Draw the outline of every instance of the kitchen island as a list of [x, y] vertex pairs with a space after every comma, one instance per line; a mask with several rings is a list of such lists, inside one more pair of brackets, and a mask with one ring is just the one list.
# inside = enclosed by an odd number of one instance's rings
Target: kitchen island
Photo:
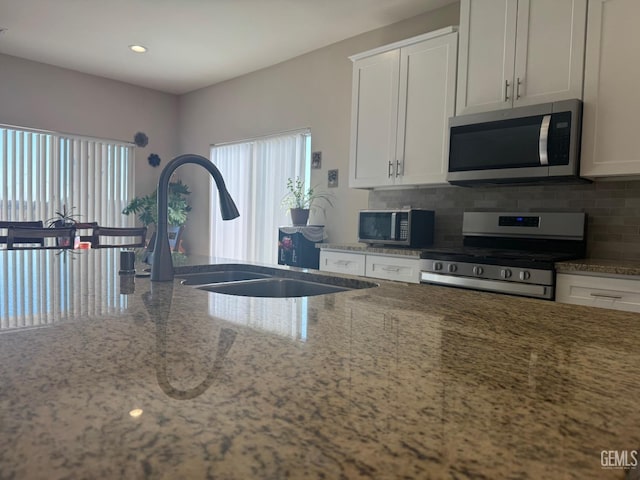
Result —
[[0, 252], [0, 479], [117, 478], [215, 479], [350, 478], [443, 478], [622, 479], [625, 475], [602, 451], [631, 452], [640, 448], [640, 331], [636, 314], [436, 286], [377, 281], [380, 287], [302, 298], [251, 298], [210, 293], [180, 284], [119, 275], [117, 250], [79, 252]]

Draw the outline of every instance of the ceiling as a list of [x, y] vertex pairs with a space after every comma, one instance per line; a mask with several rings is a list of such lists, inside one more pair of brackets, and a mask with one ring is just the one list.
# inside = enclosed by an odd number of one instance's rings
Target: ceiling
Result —
[[[182, 94], [260, 69], [356, 35], [400, 21], [451, 3], [458, 0], [0, 0], [0, 46], [1, 53], [117, 80], [175, 94]], [[127, 46], [140, 43], [148, 48], [148, 53], [134, 54]]]

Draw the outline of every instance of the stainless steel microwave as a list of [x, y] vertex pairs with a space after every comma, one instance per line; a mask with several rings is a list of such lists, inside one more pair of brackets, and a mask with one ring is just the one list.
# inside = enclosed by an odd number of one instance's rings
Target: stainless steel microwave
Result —
[[450, 144], [448, 174], [447, 179], [451, 184], [466, 185], [579, 181], [579, 164], [582, 116], [582, 102], [576, 99], [497, 111], [453, 117], [449, 121]]
[[434, 212], [430, 210], [414, 209], [407, 209], [393, 210], [363, 210], [359, 212], [358, 235], [358, 241], [363, 243], [418, 248], [426, 247], [432, 245], [434, 232]]

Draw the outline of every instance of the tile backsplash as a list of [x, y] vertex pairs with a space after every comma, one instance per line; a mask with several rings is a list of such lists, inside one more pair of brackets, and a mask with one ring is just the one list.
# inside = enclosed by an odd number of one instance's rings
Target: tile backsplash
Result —
[[587, 256], [593, 258], [640, 260], [640, 180], [629, 181], [600, 181], [589, 184], [566, 185], [485, 187], [470, 188], [453, 186], [392, 190], [375, 190], [369, 193], [369, 208], [397, 208], [405, 206], [430, 209], [436, 212], [435, 245], [441, 247], [462, 245], [461, 227], [463, 211], [551, 211], [586, 212], [588, 216], [587, 237]]

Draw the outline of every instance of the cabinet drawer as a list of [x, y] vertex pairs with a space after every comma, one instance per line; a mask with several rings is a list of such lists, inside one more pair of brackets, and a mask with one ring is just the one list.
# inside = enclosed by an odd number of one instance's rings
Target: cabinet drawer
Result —
[[386, 256], [370, 255], [366, 255], [366, 276], [376, 278], [414, 283], [420, 283], [421, 260], [417, 258], [403, 258]]
[[365, 275], [365, 255], [362, 254], [337, 252], [321, 250], [320, 255], [320, 271], [326, 271], [363, 276]]
[[576, 304], [635, 312], [640, 312], [640, 280], [585, 275], [557, 274], [556, 301], [563, 303]]

